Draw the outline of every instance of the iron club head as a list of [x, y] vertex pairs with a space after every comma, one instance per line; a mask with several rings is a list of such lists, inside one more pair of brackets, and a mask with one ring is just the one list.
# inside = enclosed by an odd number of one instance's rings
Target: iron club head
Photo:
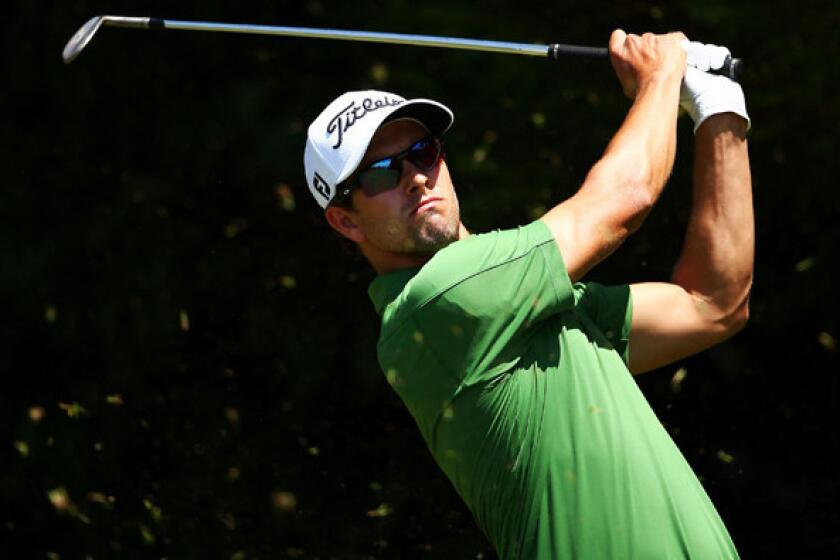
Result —
[[129, 17], [121, 16], [106, 15], [102, 16], [96, 16], [90, 19], [70, 38], [63, 51], [62, 55], [65, 63], [69, 63], [74, 60], [92, 39], [101, 26], [109, 26], [125, 28], [138, 28], [147, 29], [155, 25], [160, 26], [164, 25], [162, 20], [146, 17]]
[[75, 34], [71, 37], [63, 49], [62, 56], [65, 63], [68, 64], [75, 59], [90, 41], [101, 26], [105, 16], [96, 16], [91, 18], [77, 30]]

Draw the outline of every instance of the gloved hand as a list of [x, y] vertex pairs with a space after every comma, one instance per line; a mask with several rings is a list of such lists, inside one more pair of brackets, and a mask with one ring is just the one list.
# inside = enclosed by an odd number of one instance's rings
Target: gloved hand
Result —
[[750, 127], [750, 120], [746, 110], [744, 94], [740, 85], [726, 77], [708, 73], [707, 70], [721, 68], [726, 58], [730, 53], [726, 47], [686, 41], [683, 46], [686, 50], [688, 67], [681, 87], [680, 106], [688, 112], [694, 122], [695, 133], [704, 120], [715, 114], [733, 112], [746, 120], [748, 130]]

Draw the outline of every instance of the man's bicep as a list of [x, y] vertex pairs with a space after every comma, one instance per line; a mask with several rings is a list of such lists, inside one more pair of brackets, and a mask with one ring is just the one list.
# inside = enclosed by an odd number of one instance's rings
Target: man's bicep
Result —
[[633, 303], [633, 309], [630, 333], [630, 353], [629, 368], [633, 374], [643, 373], [666, 365], [706, 349], [722, 341], [731, 334], [724, 324], [716, 320], [717, 314], [699, 297], [690, 293], [680, 286], [669, 283], [640, 283], [630, 285]]
[[613, 252], [639, 224], [647, 207], [640, 201], [636, 201], [631, 191], [610, 191], [594, 186], [584, 184], [580, 191], [570, 198], [554, 207], [540, 218], [550, 229], [563, 257], [569, 276], [573, 282], [580, 280], [587, 272]]
[[539, 219], [550, 229], [566, 266], [567, 272], [572, 282], [579, 280], [591, 268], [597, 263], [596, 255], [598, 245], [591, 236], [578, 235], [583, 228], [580, 222], [581, 213], [587, 211], [574, 196], [555, 207]]

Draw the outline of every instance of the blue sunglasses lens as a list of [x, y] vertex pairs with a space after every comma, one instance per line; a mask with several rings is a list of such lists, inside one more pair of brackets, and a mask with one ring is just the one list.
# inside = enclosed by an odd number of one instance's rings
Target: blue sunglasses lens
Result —
[[394, 188], [398, 186], [402, 175], [403, 160], [407, 159], [419, 169], [425, 172], [435, 168], [442, 156], [442, 144], [438, 138], [431, 137], [418, 141], [405, 151], [401, 153], [375, 162], [358, 174], [357, 181], [367, 196], [372, 196]]
[[358, 179], [361, 187], [367, 196], [373, 196], [382, 192], [395, 188], [399, 183], [401, 175], [401, 169], [395, 169], [384, 167], [382, 168], [371, 168], [359, 175]]

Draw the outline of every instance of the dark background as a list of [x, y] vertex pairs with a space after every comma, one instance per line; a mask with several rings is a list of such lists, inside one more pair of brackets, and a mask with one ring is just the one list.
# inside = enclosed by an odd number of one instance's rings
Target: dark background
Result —
[[[372, 87], [442, 100], [456, 112], [456, 124], [447, 137], [449, 160], [467, 226], [475, 232], [527, 223], [575, 190], [629, 107], [606, 61], [570, 59], [555, 63], [523, 57], [311, 40], [103, 28], [77, 61], [66, 67], [59, 56], [65, 41], [88, 17], [103, 13], [205, 20], [410, 32], [529, 42], [562, 42], [603, 45], [615, 26], [638, 32], [681, 29], [694, 39], [726, 44], [749, 65], [744, 84], [753, 125], [750, 138], [757, 220], [757, 259], [750, 326], [717, 349], [639, 378], [639, 384], [704, 484], [745, 558], [823, 558], [840, 556], [840, 516], [837, 511], [838, 310], [833, 257], [840, 238], [836, 147], [840, 8], [837, 3], [708, 1], [584, 3], [489, 1], [481, 3], [394, 0], [357, 4], [309, 0], [302, 2], [178, 2], [13, 2], [3, 20], [2, 183], [0, 190], [0, 373], [0, 552], [3, 558], [494, 558], [492, 551], [447, 481], [437, 470], [410, 417], [382, 378], [374, 354], [378, 322], [365, 292], [372, 273], [334, 239], [303, 184], [302, 157], [306, 126], [327, 102], [344, 90]], [[606, 283], [666, 278], [678, 252], [690, 201], [691, 125], [683, 118], [673, 179], [644, 228], [590, 277]]]

